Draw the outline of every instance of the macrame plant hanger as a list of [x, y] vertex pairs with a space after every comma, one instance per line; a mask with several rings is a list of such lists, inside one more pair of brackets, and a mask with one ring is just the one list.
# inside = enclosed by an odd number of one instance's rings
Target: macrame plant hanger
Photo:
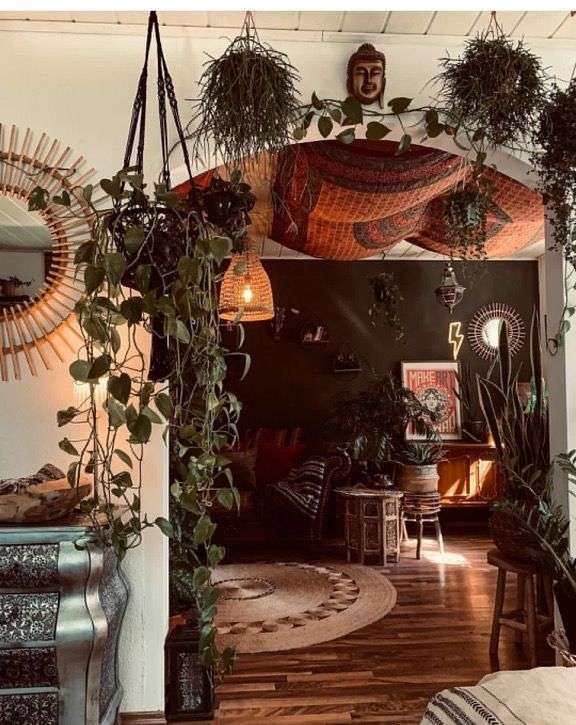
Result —
[[[152, 270], [151, 287], [165, 287], [175, 278], [178, 259], [188, 252], [186, 246], [189, 241], [181, 216], [161, 201], [162, 197], [152, 206], [136, 188], [128, 204], [120, 209], [120, 201], [116, 202], [118, 214], [113, 220], [117, 246], [126, 258], [128, 265], [121, 282], [130, 287], [137, 287], [135, 271], [139, 264], [149, 264]], [[168, 69], [161, 42], [157, 14], [153, 11], [149, 13], [144, 64], [139, 80], [133, 106], [124, 158], [123, 170], [138, 175], [143, 175], [147, 99], [148, 65], [153, 31], [156, 40], [157, 60], [157, 92], [162, 161], [161, 177], [165, 193], [171, 190], [167, 120], [167, 99], [171, 110], [190, 184], [188, 199], [190, 207], [198, 211], [196, 218], [201, 223], [198, 193], [193, 179], [188, 151], [179, 113], [172, 79]], [[164, 332], [163, 317], [153, 316], [151, 356], [148, 378], [152, 380], [163, 380], [168, 376], [170, 369], [169, 341]], [[134, 255], [128, 252], [124, 243], [126, 231], [133, 226], [143, 226], [147, 233], [144, 245]], [[137, 142], [134, 162], [133, 157], [136, 138]]]

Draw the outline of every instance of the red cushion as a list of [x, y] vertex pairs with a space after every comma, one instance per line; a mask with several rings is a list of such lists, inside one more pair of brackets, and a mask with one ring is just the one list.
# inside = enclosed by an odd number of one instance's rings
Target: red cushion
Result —
[[300, 465], [304, 458], [307, 448], [306, 444], [300, 443], [293, 446], [282, 446], [269, 443], [260, 443], [258, 446], [258, 451], [255, 469], [257, 486], [260, 488], [270, 484], [275, 483], [283, 479], [294, 468]]

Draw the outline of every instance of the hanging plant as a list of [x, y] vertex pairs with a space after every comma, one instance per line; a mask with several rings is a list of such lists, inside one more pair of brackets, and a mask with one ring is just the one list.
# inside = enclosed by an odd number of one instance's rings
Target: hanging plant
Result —
[[260, 42], [251, 13], [247, 13], [242, 34], [236, 37], [220, 58], [211, 58], [206, 64], [199, 81], [201, 92], [195, 107], [195, 114], [190, 125], [198, 122], [194, 134], [196, 152], [212, 147], [213, 153], [221, 158], [226, 165], [242, 165], [266, 152], [276, 152], [291, 142], [291, 120], [295, 115], [298, 108], [298, 92], [295, 85], [300, 79], [297, 70], [290, 62], [286, 55]]
[[464, 260], [486, 260], [486, 252], [485, 247], [487, 232], [487, 217], [490, 206], [489, 186], [486, 181], [480, 183], [470, 183], [454, 191], [447, 201], [445, 206], [443, 215], [446, 231], [446, 240], [448, 244], [451, 258], [455, 257]]
[[394, 332], [396, 341], [404, 337], [404, 328], [401, 321], [400, 314], [400, 307], [401, 303], [404, 299], [401, 294], [400, 288], [395, 281], [393, 273], [382, 272], [370, 280], [374, 294], [374, 302], [369, 310], [370, 323], [375, 326], [380, 322], [390, 327]]
[[541, 59], [530, 51], [522, 41], [512, 41], [497, 23], [493, 14], [494, 26], [467, 41], [462, 55], [458, 59], [445, 58], [441, 60], [444, 70], [436, 79], [441, 85], [439, 97], [451, 125], [455, 127], [457, 134], [462, 129], [478, 148], [484, 141], [493, 146], [515, 146], [530, 140], [546, 95], [547, 77], [541, 63]]
[[536, 141], [542, 151], [532, 155], [532, 161], [539, 173], [539, 189], [543, 195], [548, 212], [553, 221], [554, 249], [562, 250], [566, 260], [576, 268], [576, 243], [574, 239], [574, 211], [576, 200], [576, 79], [573, 79], [565, 90], [555, 86], [543, 111], [537, 128]]

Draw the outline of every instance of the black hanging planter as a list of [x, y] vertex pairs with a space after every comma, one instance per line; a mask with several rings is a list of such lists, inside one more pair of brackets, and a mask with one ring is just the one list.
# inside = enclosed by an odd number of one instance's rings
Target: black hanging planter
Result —
[[[162, 295], [176, 279], [178, 260], [189, 252], [200, 236], [200, 228], [186, 222], [183, 215], [174, 208], [176, 199], [172, 193], [168, 154], [167, 103], [170, 107], [190, 182], [190, 190], [186, 206], [188, 212], [196, 212], [199, 226], [203, 222], [200, 201], [193, 179], [189, 156], [180, 119], [172, 80], [168, 70], [161, 43], [157, 15], [151, 11], [148, 22], [145, 58], [134, 101], [119, 188], [114, 195], [116, 211], [110, 216], [109, 227], [117, 249], [126, 260], [126, 268], [121, 280], [122, 284], [143, 294], [154, 289]], [[156, 40], [158, 70], [157, 81], [159, 120], [162, 154], [162, 184], [158, 186], [155, 200], [151, 202], [136, 187], [128, 201], [123, 197], [124, 187], [122, 179], [128, 176], [132, 179], [142, 177], [149, 56], [153, 32]], [[152, 347], [148, 378], [153, 381], [166, 379], [170, 371], [170, 342], [165, 332], [163, 316], [151, 315]], [[135, 160], [132, 160], [136, 143]]]

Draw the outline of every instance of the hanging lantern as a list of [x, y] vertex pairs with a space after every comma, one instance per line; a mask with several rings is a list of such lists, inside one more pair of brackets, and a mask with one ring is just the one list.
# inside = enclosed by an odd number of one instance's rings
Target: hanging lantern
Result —
[[464, 293], [466, 288], [458, 283], [453, 267], [451, 262], [447, 262], [444, 271], [441, 284], [435, 291], [436, 296], [439, 302], [448, 308], [451, 315], [453, 308], [462, 301]]
[[220, 291], [219, 310], [221, 319], [231, 321], [235, 320], [240, 317], [241, 321], [245, 322], [266, 320], [274, 318], [274, 304], [270, 281], [256, 252], [253, 240], [247, 239], [244, 252], [233, 253], [230, 264], [224, 275]]
[[192, 720], [203, 720], [212, 719], [215, 705], [212, 668], [208, 668], [200, 663], [199, 646], [200, 633], [198, 624], [199, 614], [197, 609], [192, 608], [183, 614], [186, 622], [175, 626], [170, 632], [166, 640], [165, 650], [166, 702], [165, 715], [167, 722], [188, 722]]

